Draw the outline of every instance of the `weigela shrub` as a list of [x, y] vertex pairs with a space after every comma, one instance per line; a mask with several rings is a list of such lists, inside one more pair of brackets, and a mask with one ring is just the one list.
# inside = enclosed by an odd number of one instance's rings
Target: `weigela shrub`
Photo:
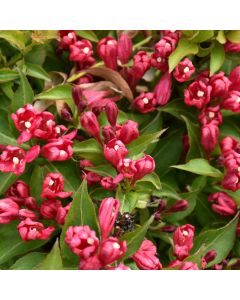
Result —
[[195, 30], [123, 31], [97, 31], [61, 30], [57, 31], [8, 31], [0, 32], [0, 269], [7, 269], [153, 270], [174, 269], [180, 270], [223, 269], [238, 269], [240, 264], [240, 230], [238, 210], [240, 195], [240, 132], [239, 128], [240, 96], [240, 31]]

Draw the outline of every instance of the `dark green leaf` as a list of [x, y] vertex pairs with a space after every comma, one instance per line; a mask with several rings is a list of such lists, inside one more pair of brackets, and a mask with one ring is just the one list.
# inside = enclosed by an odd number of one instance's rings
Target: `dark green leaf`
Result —
[[42, 187], [44, 176], [44, 172], [43, 174], [44, 167], [39, 165], [38, 165], [34, 167], [30, 180], [29, 184], [30, 188], [30, 193], [36, 200], [39, 205], [43, 199], [40, 197], [40, 195], [42, 191]]
[[62, 260], [59, 247], [59, 243], [58, 239], [57, 239], [52, 249], [48, 255], [46, 257], [41, 264], [39, 268], [41, 270], [63, 270], [63, 267]]
[[14, 183], [17, 178], [17, 176], [11, 172], [10, 173], [6, 173], [0, 172], [0, 195], [4, 194], [7, 189]]
[[225, 57], [225, 53], [223, 45], [217, 42], [216, 41], [211, 50], [210, 63], [210, 76], [211, 76], [220, 69], [224, 61]]
[[10, 270], [32, 270], [37, 269], [39, 265], [43, 260], [46, 256], [46, 253], [37, 252], [34, 252], [27, 254], [16, 261], [10, 268]]
[[98, 38], [94, 32], [95, 31], [89, 30], [76, 30], [77, 35], [78, 35], [85, 39], [89, 40], [93, 42], [98, 42]]
[[109, 164], [105, 164], [103, 165], [99, 165], [95, 167], [86, 167], [85, 169], [89, 171], [93, 172], [105, 177], [112, 176], [110, 177], [115, 177], [117, 174], [116, 170], [112, 167], [113, 166]]

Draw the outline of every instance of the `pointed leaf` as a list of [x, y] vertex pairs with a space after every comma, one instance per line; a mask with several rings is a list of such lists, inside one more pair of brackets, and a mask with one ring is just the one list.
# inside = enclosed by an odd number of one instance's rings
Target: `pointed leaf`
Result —
[[225, 59], [225, 53], [223, 45], [218, 42], [215, 42], [213, 46], [211, 51], [210, 62], [210, 76], [211, 76], [220, 69], [223, 64], [223, 63]]
[[0, 83], [4, 83], [7, 82], [12, 81], [18, 78], [19, 76], [18, 72], [10, 69], [4, 68], [5, 69], [0, 69]]
[[63, 267], [62, 260], [59, 247], [59, 243], [58, 239], [57, 239], [52, 249], [48, 255], [46, 257], [41, 264], [39, 268], [41, 270], [63, 270]]

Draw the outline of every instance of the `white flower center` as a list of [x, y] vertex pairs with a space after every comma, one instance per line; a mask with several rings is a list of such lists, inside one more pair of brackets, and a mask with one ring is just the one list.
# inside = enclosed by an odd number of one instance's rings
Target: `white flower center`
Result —
[[130, 163], [129, 165], [129, 162], [124, 162], [124, 166], [127, 167], [129, 167]]
[[52, 186], [54, 183], [55, 182], [51, 179], [50, 178], [49, 185], [50, 186]]
[[214, 112], [209, 112], [208, 116], [210, 117], [208, 118], [214, 118], [215, 114]]
[[182, 233], [184, 237], [185, 235], [185, 237], [188, 236], [188, 232], [184, 230]]
[[46, 123], [47, 126], [50, 126], [53, 121], [52, 120], [48, 120]]
[[115, 249], [119, 249], [120, 247], [120, 245], [116, 242], [114, 243], [113, 244], [113, 248]]
[[87, 243], [91, 245], [94, 243], [94, 239], [90, 237], [90, 238], [87, 239]]
[[27, 120], [24, 124], [26, 128], [30, 128], [31, 127], [31, 123], [28, 121]]
[[57, 134], [59, 134], [61, 131], [59, 127], [55, 127], [57, 128], [55, 129]]
[[171, 33], [175, 33], [177, 31], [175, 30], [170, 30]]
[[161, 57], [157, 57], [156, 61], [157, 59], [157, 63], [158, 61], [159, 63], [163, 60], [162, 59]]
[[71, 39], [73, 39], [74, 35], [73, 37], [73, 33], [69, 32], [71, 33], [68, 33], [68, 37]]
[[109, 45], [113, 45], [114, 43], [115, 42], [111, 40], [106, 43]]
[[87, 54], [89, 53], [90, 49], [87, 47], [86, 46], [83, 50], [84, 53]]
[[119, 147], [118, 145], [115, 145], [114, 148], [115, 151], [118, 151]]
[[238, 167], [238, 172], [240, 172], [240, 167]]
[[13, 157], [13, 159], [12, 160], [15, 165], [19, 163], [19, 158], [17, 157]]
[[59, 155], [62, 157], [66, 155], [66, 151], [62, 150], [60, 150]]
[[183, 73], [188, 73], [190, 71], [189, 67], [185, 67], [183, 71], [185, 72]]
[[197, 92], [197, 96], [199, 97], [203, 97], [204, 96], [204, 92], [200, 90]]
[[240, 103], [240, 97], [237, 97], [236, 100], [237, 103]]
[[143, 102], [144, 104], [148, 104], [149, 103], [149, 99], [145, 97], [144, 99], [143, 97]]

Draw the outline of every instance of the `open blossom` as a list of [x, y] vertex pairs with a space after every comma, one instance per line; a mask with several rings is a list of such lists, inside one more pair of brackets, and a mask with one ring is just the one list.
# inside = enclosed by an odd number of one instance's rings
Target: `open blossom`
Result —
[[175, 69], [173, 74], [175, 79], [179, 82], [184, 82], [188, 80], [195, 71], [195, 68], [193, 64], [190, 59], [186, 58], [183, 61], [179, 62]]
[[202, 125], [206, 125], [210, 123], [218, 125], [222, 123], [222, 114], [220, 110], [220, 105], [215, 105], [217, 106], [210, 106], [203, 108], [201, 112], [198, 117], [198, 119]]
[[210, 100], [210, 96], [212, 88], [212, 87], [206, 84], [201, 80], [202, 81], [198, 80], [200, 81], [196, 81], [189, 85], [187, 89], [184, 92], [184, 101], [186, 105], [190, 106], [194, 106], [198, 108], [198, 109], [202, 109]]
[[234, 138], [230, 136], [227, 136], [220, 141], [220, 145], [222, 153], [225, 156], [234, 150], [236, 152], [240, 154], [240, 143]]
[[18, 218], [19, 208], [18, 204], [10, 198], [5, 198], [0, 200], [0, 224], [6, 224]]
[[46, 200], [41, 203], [40, 212], [43, 217], [47, 219], [55, 219], [59, 208], [62, 206], [60, 201], [55, 199], [49, 199], [47, 200]]
[[235, 192], [236, 190], [240, 189], [240, 172], [230, 172], [232, 171], [228, 172], [227, 173], [224, 178], [222, 182], [222, 186], [226, 189], [231, 190]]
[[154, 90], [155, 95], [156, 99], [158, 105], [162, 106], [168, 103], [169, 100], [171, 95], [172, 89], [172, 85], [171, 74], [167, 72], [165, 72], [155, 87]]
[[72, 251], [72, 252], [81, 257], [86, 258], [90, 257], [93, 253], [95, 253], [99, 245], [99, 241], [96, 235], [95, 231], [91, 230], [88, 226], [71, 226], [67, 229], [66, 233], [65, 242]]
[[34, 240], [40, 239], [45, 240], [49, 238], [55, 229], [53, 226], [50, 226], [46, 228], [45, 229], [43, 224], [39, 222], [36, 222], [28, 218], [27, 219], [20, 222], [17, 228], [22, 239], [23, 240], [25, 241]]
[[117, 170], [122, 174], [123, 174], [124, 178], [128, 178], [132, 179], [136, 173], [137, 171], [137, 170], [135, 166], [135, 161], [134, 161], [130, 159], [126, 158], [124, 159], [120, 159], [117, 166]]
[[118, 44], [116, 40], [112, 37], [109, 36], [109, 37], [104, 38], [99, 41], [97, 47], [97, 51], [98, 55], [104, 62], [106, 67], [116, 70], [117, 68], [117, 64], [118, 48]]
[[65, 192], [63, 191], [64, 187], [64, 180], [63, 176], [59, 173], [48, 173], [44, 180], [42, 190], [41, 197], [46, 198], [53, 198], [57, 197], [62, 198], [66, 198], [72, 195], [72, 192]]
[[101, 185], [104, 189], [109, 190], [116, 190], [116, 189], [118, 185], [123, 179], [124, 178], [123, 174], [119, 174], [114, 178], [109, 176], [107, 177], [103, 177], [100, 182]]
[[212, 98], [216, 98], [217, 97], [222, 98], [226, 97], [231, 83], [229, 79], [225, 76], [224, 77], [224, 72], [220, 72], [220, 73], [213, 75], [210, 79], [209, 85], [210, 84], [212, 88], [211, 95]]
[[118, 199], [115, 199], [111, 197], [103, 199], [99, 208], [99, 223], [101, 231], [102, 240], [106, 239], [109, 235], [113, 228], [120, 209], [120, 203]]
[[28, 141], [34, 136], [34, 132], [38, 127], [41, 121], [41, 117], [39, 113], [37, 113], [31, 104], [28, 104], [23, 107], [18, 109], [15, 114], [12, 114], [11, 117], [13, 120], [16, 127], [21, 133], [17, 141], [19, 145], [20, 144], [21, 144]]
[[22, 149], [18, 147], [12, 146], [5, 146], [0, 156], [0, 171], [5, 172], [12, 172], [16, 175], [20, 175], [24, 172], [26, 164], [34, 160], [38, 157], [40, 150], [40, 146], [36, 145], [38, 146], [34, 146], [31, 148], [26, 152]]
[[104, 154], [105, 158], [109, 161], [116, 167], [119, 161], [119, 160], [125, 158], [128, 153], [128, 151], [124, 144], [121, 141], [116, 139], [113, 139], [110, 141], [105, 145], [104, 146]]
[[186, 258], [189, 254], [189, 253], [193, 246], [194, 230], [195, 230], [194, 226], [190, 225], [191, 224], [187, 224], [177, 228], [173, 235], [174, 249], [174, 255], [180, 260], [182, 260]]
[[126, 241], [118, 242], [120, 241], [116, 238], [114, 237], [110, 237], [106, 239], [100, 244], [98, 256], [103, 265], [107, 265], [112, 263], [118, 260], [124, 256], [127, 250]]
[[234, 200], [227, 194], [223, 192], [218, 192], [213, 194], [208, 197], [208, 201], [212, 203], [212, 209], [217, 213], [224, 216], [230, 216], [236, 214], [237, 210], [237, 206]]
[[149, 93], [151, 92], [146, 93], [142, 92], [140, 95], [135, 98], [133, 104], [137, 109], [139, 111], [142, 113], [148, 113], [153, 111], [156, 110], [156, 106], [157, 102], [154, 93]]
[[225, 98], [221, 104], [222, 108], [233, 111], [234, 112], [240, 112], [240, 91], [230, 91], [226, 98]]
[[59, 48], [63, 49], [68, 50], [70, 45], [74, 44], [77, 40], [77, 38], [75, 32], [71, 30], [60, 30], [59, 33], [60, 37]]
[[139, 137], [138, 123], [134, 121], [130, 120], [129, 120], [124, 123], [125, 124], [119, 125], [117, 125], [116, 135], [117, 139], [122, 141], [124, 144], [128, 144]]
[[159, 260], [156, 255], [157, 255], [157, 250], [155, 245], [149, 240], [144, 240], [141, 245], [139, 249], [132, 257], [132, 258], [136, 263], [139, 269], [144, 270], [161, 270], [162, 268], [162, 266]]
[[9, 187], [5, 194], [6, 198], [10, 198], [20, 205], [23, 204], [26, 198], [30, 197], [30, 194], [29, 187], [25, 182], [21, 180], [17, 180], [14, 184]]
[[46, 158], [47, 160], [52, 161], [63, 161], [67, 160], [71, 158], [73, 153], [72, 147], [73, 143], [70, 139], [62, 138], [58, 138], [60, 139], [53, 139], [48, 142], [50, 143], [48, 143], [42, 147], [41, 152], [42, 156]]
[[70, 53], [69, 55], [69, 59], [72, 61], [85, 62], [93, 53], [91, 41], [82, 39], [82, 40], [77, 41], [73, 44], [69, 46]]

